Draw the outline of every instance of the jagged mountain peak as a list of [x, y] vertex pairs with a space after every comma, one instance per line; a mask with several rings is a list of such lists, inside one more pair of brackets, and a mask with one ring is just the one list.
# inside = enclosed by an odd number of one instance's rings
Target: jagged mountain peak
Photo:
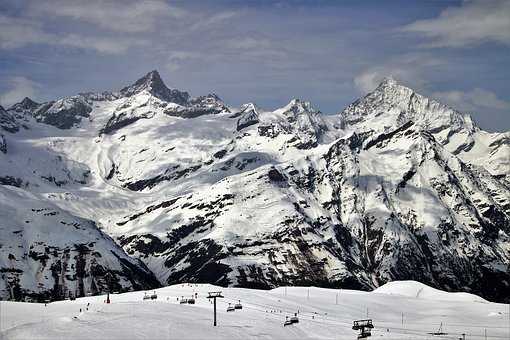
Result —
[[217, 94], [213, 92], [214, 93], [210, 93], [202, 97], [206, 98], [213, 99], [213, 100], [222, 101], [222, 100]]
[[166, 87], [158, 71], [157, 70], [153, 70], [149, 72], [145, 75], [145, 76], [139, 79], [135, 84], [143, 84], [149, 87]]
[[317, 113], [321, 112], [315, 109], [314, 109], [311, 103], [311, 102], [296, 98], [294, 98], [285, 106], [280, 110], [285, 111], [283, 112], [298, 114], [306, 112], [311, 113]]
[[32, 111], [36, 109], [40, 104], [34, 101], [30, 98], [29, 97], [25, 97], [21, 102], [16, 103], [9, 108], [9, 110], [22, 111]]
[[212, 93], [205, 95], [192, 98], [189, 100], [189, 104], [194, 105], [206, 105], [219, 106], [224, 107], [225, 105], [223, 101], [218, 95], [214, 93]]
[[384, 87], [395, 86], [400, 85], [401, 86], [398, 82], [392, 75], [383, 78], [383, 79], [378, 86], [378, 88]]
[[373, 127], [385, 129], [390, 128], [396, 124], [401, 125], [408, 121], [412, 120], [427, 130], [438, 131], [442, 131], [450, 128], [454, 131], [464, 131], [471, 133], [479, 129], [475, 124], [469, 115], [463, 114], [446, 105], [418, 93], [413, 89], [401, 84], [391, 77], [386, 77], [375, 90], [351, 104], [345, 109], [340, 114], [344, 123], [348, 125], [370, 124]]
[[240, 112], [254, 111], [254, 112], [258, 113], [260, 110], [258, 106], [254, 103], [253, 102], [249, 102], [249, 103], [242, 104], [240, 107]]
[[190, 97], [187, 92], [175, 89], [171, 89], [166, 86], [157, 70], [151, 71], [131, 85], [121, 89], [120, 94], [126, 97], [130, 97], [143, 91], [146, 91], [164, 101], [175, 103], [181, 105], [185, 105], [188, 101]]
[[162, 79], [157, 70], [154, 70], [149, 72], [142, 77], [137, 80], [136, 82], [129, 86], [125, 87], [121, 89], [121, 93], [128, 96], [142, 91], [143, 90], [148, 90], [149, 92], [153, 90], [158, 91], [168, 89]]

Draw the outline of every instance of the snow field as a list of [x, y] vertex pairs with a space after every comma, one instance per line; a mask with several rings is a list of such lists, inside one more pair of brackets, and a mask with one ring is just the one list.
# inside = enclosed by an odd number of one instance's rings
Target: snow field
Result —
[[[0, 339], [191, 339], [356, 339], [356, 332], [351, 329], [353, 320], [371, 318], [375, 327], [372, 332], [372, 339], [458, 339], [464, 332], [467, 339], [484, 339], [487, 331], [487, 339], [509, 339], [508, 305], [490, 303], [474, 295], [442, 292], [413, 281], [401, 281], [388, 284], [373, 292], [328, 289], [311, 287], [283, 287], [268, 291], [233, 288], [223, 288], [205, 284], [183, 284], [157, 289], [158, 300], [142, 300], [144, 291], [111, 295], [112, 304], [104, 304], [105, 296], [86, 297], [71, 301], [54, 302], [47, 305], [9, 302], [1, 302], [0, 329]], [[213, 327], [213, 306], [206, 298], [208, 291], [222, 291], [224, 298], [217, 299], [218, 327]], [[284, 327], [285, 317], [298, 312], [300, 323]], [[197, 293], [196, 305], [179, 304], [178, 299], [190, 297]], [[237, 303], [240, 299], [244, 309], [226, 313], [228, 303]], [[446, 336], [433, 336], [427, 333], [436, 331], [442, 322]]]

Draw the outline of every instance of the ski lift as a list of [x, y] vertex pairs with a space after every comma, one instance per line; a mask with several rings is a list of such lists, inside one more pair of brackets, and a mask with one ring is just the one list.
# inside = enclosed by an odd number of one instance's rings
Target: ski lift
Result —
[[150, 294], [150, 299], [153, 300], [157, 299], [157, 295], [155, 291], [154, 292], [151, 296]]
[[371, 318], [366, 320], [358, 320], [354, 321], [352, 329], [355, 330], [359, 330], [360, 332], [357, 338], [357, 339], [361, 339], [366, 338], [371, 336], [371, 329], [374, 328]]
[[227, 312], [231, 312], [235, 311], [235, 307], [231, 305], [231, 304], [230, 302], [227, 308]]
[[428, 333], [428, 334], [436, 336], [439, 336], [448, 335], [448, 333], [443, 331], [443, 328], [442, 321], [439, 328], [436, 332], [432, 332]]
[[291, 323], [299, 323], [299, 319], [297, 315], [297, 313], [295, 313], [294, 316], [291, 317], [290, 320]]
[[240, 300], [237, 301], [239, 302], [234, 305], [235, 310], [236, 309], [240, 309], [238, 310], [242, 309], [242, 303], [241, 305]]
[[143, 297], [143, 300], [150, 300], [151, 298], [146, 292]]
[[290, 318], [287, 316], [286, 315], [286, 319], [284, 323], [284, 327], [287, 326], [292, 325], [292, 321], [288, 319]]

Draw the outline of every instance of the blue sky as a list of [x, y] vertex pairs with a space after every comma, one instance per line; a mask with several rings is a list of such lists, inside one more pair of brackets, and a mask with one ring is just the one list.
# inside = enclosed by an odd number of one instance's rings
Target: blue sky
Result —
[[237, 105], [251, 101], [266, 109], [282, 106], [295, 97], [309, 100], [324, 113], [335, 113], [376, 86], [383, 77], [390, 76], [423, 94], [440, 100], [463, 112], [471, 113], [480, 126], [491, 131], [510, 131], [510, 1], [192, 1], [89, 1], [53, 0], [44, 1], [4, 0], [0, 4], [0, 104], [8, 106], [26, 96], [42, 101], [86, 91], [114, 90], [131, 83], [152, 69], [158, 70], [168, 86], [189, 91], [193, 96], [215, 92], [230, 105]]

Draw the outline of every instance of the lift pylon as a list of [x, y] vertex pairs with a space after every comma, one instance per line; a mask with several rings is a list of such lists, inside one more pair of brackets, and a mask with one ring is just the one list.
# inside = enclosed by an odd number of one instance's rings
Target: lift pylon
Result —
[[213, 299], [214, 305], [214, 326], [217, 326], [217, 320], [216, 303], [216, 299], [219, 298], [224, 298], [221, 293], [221, 291], [219, 292], [208, 292], [208, 299]]

